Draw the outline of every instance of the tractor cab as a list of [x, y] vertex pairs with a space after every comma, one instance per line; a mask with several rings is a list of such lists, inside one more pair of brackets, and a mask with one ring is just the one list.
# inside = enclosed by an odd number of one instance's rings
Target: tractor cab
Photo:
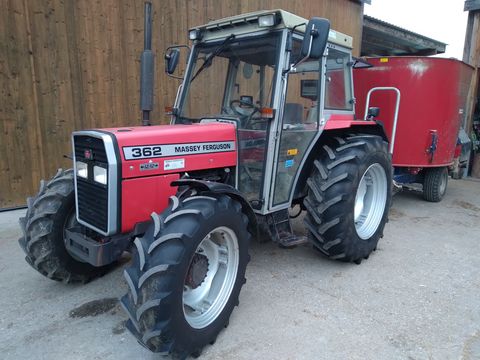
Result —
[[[317, 25], [311, 40], [322, 47], [316, 56], [306, 54], [305, 48], [310, 36], [305, 37], [308, 20], [282, 10], [275, 10], [246, 14], [216, 21], [190, 29], [189, 36], [193, 44], [182, 85], [175, 103], [172, 119], [173, 124], [205, 123], [215, 121], [235, 123], [237, 129], [239, 157], [237, 177], [237, 187], [246, 197], [256, 212], [264, 214], [289, 207], [294, 197], [294, 190], [307, 155], [320, 135], [331, 114], [344, 114], [353, 118], [353, 104], [351, 62], [351, 49], [352, 41], [350, 37], [329, 29], [329, 23], [322, 18], [323, 25]], [[174, 72], [178, 49], [172, 48], [167, 55], [167, 72]], [[318, 44], [323, 36], [324, 44]]]

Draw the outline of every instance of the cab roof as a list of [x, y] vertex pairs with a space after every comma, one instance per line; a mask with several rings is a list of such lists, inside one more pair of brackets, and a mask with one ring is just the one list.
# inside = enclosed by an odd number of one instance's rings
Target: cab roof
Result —
[[[269, 28], [272, 29], [291, 29], [298, 25], [295, 30], [304, 34], [306, 26], [301, 24], [306, 24], [309, 20], [296, 15], [281, 9], [274, 10], [265, 10], [247, 13], [221, 19], [212, 21], [206, 24], [191, 28], [190, 30], [200, 30], [203, 34], [203, 40], [209, 40], [223, 38], [233, 33], [237, 35], [244, 34]], [[330, 30], [328, 41], [332, 43], [346, 47], [351, 49], [353, 42], [352, 37], [334, 30]], [[266, 15], [274, 15], [276, 20], [274, 26], [268, 27], [260, 27], [258, 21], [259, 17]]]

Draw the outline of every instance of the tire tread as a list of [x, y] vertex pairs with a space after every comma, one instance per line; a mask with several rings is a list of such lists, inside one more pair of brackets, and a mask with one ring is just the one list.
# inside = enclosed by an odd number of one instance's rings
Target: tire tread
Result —
[[447, 185], [448, 183], [448, 175], [447, 169], [443, 167], [437, 168], [430, 168], [425, 170], [425, 175], [423, 185], [423, 196], [426, 201], [433, 202], [440, 202], [443, 198], [445, 191], [442, 195], [440, 188], [442, 180], [442, 177], [447, 177]]
[[[175, 201], [170, 201], [169, 207], [160, 215], [152, 214], [152, 218], [158, 218], [163, 225], [158, 232], [154, 222], [153, 229], [147, 231], [143, 237], [139, 237], [135, 248], [132, 266], [124, 271], [128, 286], [128, 292], [121, 299], [124, 310], [128, 312], [127, 328], [143, 346], [154, 352], [161, 354], [169, 354], [182, 358], [200, 351], [203, 346], [189, 348], [182, 345], [177, 336], [185, 337], [185, 334], [176, 334], [172, 312], [167, 310], [175, 300], [175, 277], [183, 263], [185, 250], [178, 252], [167, 259], [161, 254], [166, 254], [173, 249], [184, 248], [191, 246], [197, 227], [180, 226], [184, 221], [207, 222], [214, 213], [207, 208], [216, 208], [218, 212], [229, 208], [242, 215], [238, 217], [248, 235], [245, 240], [248, 245], [252, 235], [247, 231], [248, 217], [243, 214], [241, 204], [226, 195], [216, 195], [209, 193], [200, 193], [184, 199], [181, 195], [177, 205]], [[215, 340], [218, 332], [206, 340], [205, 345]], [[140, 252], [147, 249], [144, 253], [144, 264]], [[246, 282], [243, 276], [241, 284]], [[178, 232], [179, 226], [183, 232]], [[237, 297], [235, 304], [239, 303]]]
[[40, 273], [50, 279], [67, 283], [85, 283], [96, 277], [104, 274], [108, 267], [96, 268], [84, 264], [82, 268], [76, 272], [66, 264], [69, 260], [60, 256], [57, 248], [64, 247], [63, 239], [58, 239], [54, 232], [55, 217], [64, 202], [73, 198], [74, 189], [73, 180], [73, 169], [65, 170], [59, 169], [50, 181], [41, 180], [39, 191], [36, 196], [27, 198], [27, 211], [25, 217], [18, 219], [23, 235], [18, 241], [25, 254], [27, 263]]
[[388, 145], [380, 136], [360, 134], [349, 134], [326, 139], [318, 158], [314, 162], [312, 173], [307, 180], [307, 195], [304, 200], [304, 205], [307, 211], [305, 222], [309, 235], [309, 239], [315, 248], [331, 259], [349, 262], [355, 262], [368, 256], [377, 245], [387, 219], [391, 192], [388, 193], [386, 208], [382, 221], [374, 235], [367, 241], [359, 240], [353, 221], [353, 205], [356, 193], [355, 184], [359, 181], [358, 168], [373, 154], [380, 154], [387, 172], [387, 181], [391, 180], [391, 158], [388, 152]]

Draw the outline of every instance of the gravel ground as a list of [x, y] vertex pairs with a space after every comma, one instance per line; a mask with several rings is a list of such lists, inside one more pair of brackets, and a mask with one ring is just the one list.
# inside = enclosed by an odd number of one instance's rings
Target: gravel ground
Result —
[[[247, 283], [242, 290], [239, 307], [235, 309], [228, 328], [221, 333], [215, 345], [206, 347], [201, 356], [206, 359], [480, 359], [480, 181], [450, 181], [448, 192], [442, 204], [425, 203], [416, 192], [404, 192], [395, 196], [389, 223], [376, 252], [360, 265], [339, 263], [325, 259], [306, 245], [290, 250], [281, 249], [272, 244], [253, 244], [251, 251], [252, 258], [247, 271]], [[139, 346], [124, 327], [126, 316], [115, 300], [126, 291], [121, 266], [102, 278], [85, 285], [69, 286], [46, 279], [28, 266], [16, 241], [21, 234], [17, 222], [24, 210], [0, 212], [0, 359], [159, 359]]]

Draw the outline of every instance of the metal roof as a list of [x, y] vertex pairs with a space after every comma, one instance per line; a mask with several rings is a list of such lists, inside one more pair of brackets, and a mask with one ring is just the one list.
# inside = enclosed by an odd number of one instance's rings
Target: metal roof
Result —
[[464, 11], [475, 11], [480, 10], [480, 0], [466, 0], [464, 6]]
[[[306, 26], [309, 20], [296, 15], [281, 9], [275, 9], [273, 10], [264, 10], [247, 13], [211, 21], [203, 25], [193, 27], [190, 30], [198, 29], [204, 31], [203, 40], [207, 40], [223, 38], [233, 33], [237, 34], [248, 33], [262, 29], [258, 23], [258, 17], [271, 14], [276, 15], [277, 20], [277, 24], [269, 29], [278, 29], [287, 28], [291, 29], [295, 27], [298, 32], [305, 32]], [[332, 43], [346, 47], [351, 49], [353, 41], [352, 37], [337, 31], [331, 29], [329, 33], [328, 41]]]
[[364, 14], [361, 56], [393, 56], [416, 55], [426, 56], [444, 53], [446, 49], [447, 44], [427, 37], [402, 28]]

